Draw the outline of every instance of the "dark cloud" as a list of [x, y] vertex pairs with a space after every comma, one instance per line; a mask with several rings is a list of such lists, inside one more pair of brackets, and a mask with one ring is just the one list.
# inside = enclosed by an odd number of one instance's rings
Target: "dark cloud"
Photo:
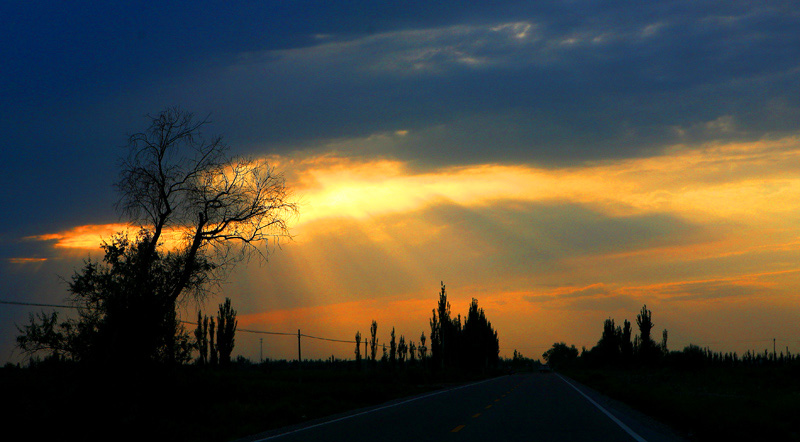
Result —
[[555, 165], [653, 154], [669, 144], [779, 136], [796, 132], [800, 108], [800, 54], [798, 14], [784, 3], [768, 2], [755, 6], [747, 2], [657, 2], [632, 8], [625, 2], [566, 1], [544, 5], [513, 1], [477, 4], [413, 2], [397, 5], [369, 2], [255, 2], [232, 5], [208, 1], [186, 8], [168, 4], [80, 2], [72, 3], [3, 4], [1, 14], [8, 19], [0, 34], [0, 56], [5, 62], [0, 74], [0, 115], [2, 178], [2, 203], [14, 216], [4, 217], [1, 230], [21, 236], [92, 220], [115, 221], [112, 186], [125, 135], [146, 127], [145, 115], [176, 103], [214, 120], [213, 132], [222, 133], [240, 153], [287, 152], [297, 149], [325, 149], [332, 141], [364, 138], [376, 133], [408, 130], [410, 135], [392, 145], [358, 153], [398, 157], [422, 167], [485, 162], [532, 162]]
[[603, 284], [594, 284], [586, 287], [574, 288], [570, 290], [564, 289], [560, 290], [560, 293], [556, 294], [532, 295], [524, 296], [524, 299], [529, 302], [536, 303], [549, 303], [554, 301], [565, 300], [587, 297], [594, 297], [602, 295], [607, 295], [610, 289]]
[[730, 281], [710, 281], [692, 282], [671, 286], [658, 290], [660, 294], [667, 295], [670, 301], [693, 301], [716, 300], [723, 301], [726, 299], [735, 298], [752, 297], [757, 295], [774, 294], [777, 288], [763, 284], [754, 284], [753, 281], [732, 280]]
[[[187, 97], [203, 109], [217, 106], [234, 141], [280, 150], [324, 144], [331, 139], [359, 137], [400, 128], [430, 135], [399, 146], [394, 156], [438, 164], [513, 161], [566, 164], [590, 160], [649, 155], [671, 144], [750, 139], [796, 132], [800, 92], [797, 17], [774, 8], [745, 10], [734, 6], [722, 11], [679, 4], [671, 8], [652, 6], [647, 11], [605, 10], [564, 18], [563, 10], [496, 17], [497, 21], [422, 23], [411, 29], [381, 28], [372, 33], [322, 39], [314, 46], [237, 53], [219, 68], [204, 72], [170, 92], [176, 98]], [[708, 124], [726, 118], [736, 125], [716, 128]]]

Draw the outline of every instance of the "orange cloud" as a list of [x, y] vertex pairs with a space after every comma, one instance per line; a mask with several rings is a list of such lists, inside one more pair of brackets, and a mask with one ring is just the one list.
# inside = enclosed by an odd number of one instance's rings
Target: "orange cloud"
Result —
[[477, 207], [503, 200], [538, 202], [558, 201], [584, 204], [611, 216], [625, 216], [648, 213], [670, 213], [697, 222], [712, 222], [736, 217], [738, 221], [749, 223], [780, 220], [783, 215], [800, 209], [800, 177], [796, 173], [800, 165], [800, 139], [792, 137], [779, 140], [689, 148], [679, 145], [660, 156], [623, 160], [562, 169], [547, 169], [526, 165], [490, 164], [448, 168], [416, 174], [405, 163], [394, 160], [353, 160], [327, 155], [299, 160], [277, 160], [289, 169], [290, 185], [298, 190], [306, 203], [301, 212], [301, 222], [329, 217], [366, 218], [421, 209], [442, 202]]
[[[96, 250], [99, 249], [104, 241], [109, 241], [115, 234], [122, 233], [131, 236], [135, 235], [138, 231], [137, 227], [129, 224], [115, 223], [110, 224], [94, 224], [79, 226], [60, 232], [27, 237], [24, 239], [42, 241], [52, 241], [55, 248], [64, 249]], [[182, 239], [181, 232], [177, 230], [167, 230], [162, 235], [163, 241], [166, 247], [171, 248], [175, 248], [181, 243]]]
[[48, 258], [10, 258], [7, 260], [9, 263], [16, 264], [35, 264], [44, 262], [48, 260]]

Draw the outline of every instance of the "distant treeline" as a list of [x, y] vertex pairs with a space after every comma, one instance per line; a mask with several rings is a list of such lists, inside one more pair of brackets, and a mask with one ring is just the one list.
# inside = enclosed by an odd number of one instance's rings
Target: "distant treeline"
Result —
[[800, 363], [800, 355], [791, 354], [788, 348], [779, 352], [774, 346], [771, 353], [767, 348], [761, 353], [749, 350], [740, 356], [735, 352], [715, 352], [710, 349], [691, 344], [678, 351], [669, 351], [668, 346], [668, 331], [663, 329], [660, 342], [653, 340], [651, 333], [654, 327], [651, 311], [644, 305], [636, 318], [639, 334], [632, 337], [632, 323], [626, 319], [621, 326], [616, 325], [614, 319], [610, 318], [604, 321], [601, 336], [596, 345], [590, 349], [582, 348], [581, 352], [573, 345], [568, 345], [563, 342], [556, 343], [542, 355], [545, 361], [555, 368], [583, 367], [590, 368], [613, 367], [654, 366], [667, 366], [688, 368], [710, 366], [758, 365]]
[[[109, 364], [138, 366], [145, 360], [154, 366], [169, 365], [193, 365], [209, 367], [252, 364], [241, 356], [232, 360], [238, 322], [230, 298], [220, 305], [216, 317], [208, 317], [199, 312], [192, 336], [187, 332], [172, 309], [166, 308], [156, 312], [150, 311], [150, 319], [157, 313], [158, 320], [135, 322], [139, 311], [128, 308], [110, 311], [108, 300], [115, 300], [128, 293], [124, 287], [114, 286], [114, 290], [103, 291], [103, 300], [94, 307], [83, 309], [78, 319], [59, 323], [57, 313], [48, 316], [42, 312], [38, 318], [31, 316], [30, 324], [19, 328], [20, 334], [17, 339], [19, 347], [31, 356], [30, 364], [69, 362], [84, 365]], [[363, 337], [359, 331], [355, 335], [355, 367], [360, 368], [400, 370], [413, 367], [436, 373], [448, 371], [477, 373], [496, 368], [499, 362], [499, 337], [477, 300], [473, 299], [465, 316], [453, 316], [445, 287], [442, 283], [436, 308], [432, 309], [429, 338], [423, 330], [418, 341], [398, 335], [393, 326], [388, 344], [379, 341], [377, 322], [373, 319], [368, 337]], [[157, 336], [144, 352], [131, 351], [143, 337]], [[128, 248], [125, 242], [119, 255], [126, 260], [133, 260], [136, 250]], [[112, 360], [96, 357], [111, 347], [116, 355]], [[328, 365], [351, 361], [340, 361], [331, 356]], [[121, 318], [134, 325], [121, 327]], [[153, 324], [168, 324], [155, 331]], [[117, 243], [105, 247], [115, 250]], [[302, 360], [302, 364], [321, 365]], [[99, 272], [87, 272], [93, 275]]]
[[[430, 321], [430, 348], [424, 330], [420, 336], [419, 341], [407, 340], [403, 334], [398, 340], [393, 326], [388, 349], [385, 343], [381, 345], [377, 336], [378, 323], [373, 320], [371, 324], [369, 340], [365, 342], [364, 356], [362, 357], [362, 336], [360, 332], [355, 333], [356, 344], [355, 351], [356, 364], [360, 367], [364, 358], [373, 367], [377, 366], [395, 368], [408, 366], [421, 366], [434, 371], [453, 369], [468, 371], [481, 371], [496, 367], [499, 361], [499, 340], [498, 335], [487, 318], [483, 309], [478, 307], [478, 301], [473, 298], [463, 322], [461, 315], [453, 317], [444, 282], [442, 282], [437, 308], [433, 309]], [[382, 357], [378, 357], [379, 345], [382, 350]]]

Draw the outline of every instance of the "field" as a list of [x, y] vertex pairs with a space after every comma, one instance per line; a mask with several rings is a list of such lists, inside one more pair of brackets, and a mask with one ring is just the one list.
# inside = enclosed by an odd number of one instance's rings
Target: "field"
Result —
[[225, 441], [345, 411], [382, 403], [392, 399], [441, 388], [451, 383], [467, 381], [470, 377], [452, 377], [445, 381], [422, 370], [358, 370], [350, 363], [331, 364], [320, 361], [299, 371], [292, 364], [237, 365], [227, 370], [205, 370], [194, 367], [180, 367], [168, 372], [90, 373], [58, 367], [23, 369], [8, 367], [0, 369], [0, 389], [6, 404], [13, 404], [11, 411], [3, 416], [4, 426], [40, 441], [49, 438], [84, 440], [126, 440]]
[[667, 367], [644, 369], [579, 369], [563, 371], [569, 376], [609, 396], [627, 403], [635, 408], [672, 426], [691, 440], [712, 441], [800, 440], [800, 366], [795, 365], [775, 366], [704, 367], [690, 370]]

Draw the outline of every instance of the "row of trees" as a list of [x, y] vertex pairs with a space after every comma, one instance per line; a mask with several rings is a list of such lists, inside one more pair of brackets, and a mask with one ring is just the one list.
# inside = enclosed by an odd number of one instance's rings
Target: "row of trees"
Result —
[[748, 351], [741, 356], [734, 352], [720, 353], [691, 344], [678, 351], [668, 351], [668, 333], [666, 329], [662, 331], [660, 342], [656, 342], [652, 337], [653, 324], [651, 311], [644, 305], [636, 318], [639, 334], [632, 337], [632, 323], [625, 319], [622, 326], [616, 325], [614, 319], [610, 318], [604, 321], [601, 336], [597, 344], [589, 350], [584, 348], [580, 352], [574, 345], [570, 346], [563, 342], [556, 343], [542, 355], [545, 361], [553, 367], [566, 367], [578, 364], [589, 367], [624, 366], [664, 366], [687, 367], [755, 365], [787, 364], [800, 362], [800, 355], [790, 353], [788, 348], [779, 352], [775, 347], [771, 352], [765, 349], [762, 353]]
[[740, 356], [737, 352], [715, 352], [707, 347], [704, 348], [690, 343], [680, 352], [670, 352], [669, 356], [665, 362], [671, 365], [687, 367], [718, 366], [732, 367], [737, 366], [759, 366], [781, 364], [800, 364], [800, 354], [792, 354], [787, 347], [779, 352], [774, 347], [771, 353], [767, 348], [761, 353], [750, 349]]
[[499, 340], [498, 335], [486, 317], [483, 309], [478, 307], [478, 301], [473, 298], [462, 327], [461, 316], [453, 317], [451, 311], [450, 304], [447, 300], [446, 286], [442, 282], [437, 308], [433, 310], [430, 321], [431, 333], [431, 356], [434, 366], [449, 367], [458, 367], [470, 370], [476, 370], [496, 366], [499, 360]]
[[238, 323], [236, 312], [232, 307], [230, 298], [226, 298], [224, 303], [220, 304], [216, 319], [203, 316], [202, 312], [198, 311], [197, 327], [194, 332], [195, 342], [194, 347], [198, 352], [197, 364], [203, 366], [209, 364], [227, 366], [231, 361], [231, 356], [235, 343], [235, 334]]
[[[470, 371], [481, 371], [496, 366], [499, 361], [499, 340], [498, 335], [487, 318], [483, 309], [478, 307], [478, 301], [473, 298], [462, 325], [461, 315], [453, 317], [450, 304], [447, 299], [446, 287], [442, 282], [437, 307], [432, 312], [430, 323], [430, 357], [425, 332], [421, 333], [418, 344], [402, 335], [398, 339], [393, 326], [389, 346], [382, 345], [383, 356], [379, 360], [393, 367], [402, 366], [407, 362], [413, 364], [419, 361], [434, 369], [441, 370], [454, 368]], [[377, 322], [373, 320], [370, 329], [367, 357], [374, 365], [378, 360], [379, 341], [377, 337]], [[354, 351], [357, 364], [361, 365], [362, 357], [361, 351], [362, 335], [358, 331], [355, 336], [356, 346]]]
[[616, 325], [614, 318], [609, 318], [604, 321], [601, 337], [595, 346], [589, 350], [584, 349], [580, 354], [575, 346], [569, 346], [564, 342], [556, 343], [541, 356], [550, 364], [555, 367], [569, 365], [577, 361], [579, 357], [583, 363], [596, 366], [613, 365], [651, 364], [660, 360], [669, 353], [667, 345], [668, 335], [667, 329], [663, 329], [661, 343], [654, 341], [652, 334], [655, 325], [652, 319], [652, 313], [644, 304], [635, 320], [640, 333], [634, 337], [631, 322], [625, 319], [622, 326]]
[[399, 340], [397, 338], [394, 326], [390, 334], [390, 340], [388, 350], [385, 343], [380, 345], [377, 335], [377, 331], [378, 327], [377, 322], [373, 319], [370, 329], [370, 341], [364, 340], [365, 348], [365, 354], [362, 358], [361, 348], [362, 338], [360, 331], [356, 333], [355, 338], [356, 345], [355, 350], [355, 358], [357, 366], [361, 366], [363, 358], [374, 364], [378, 361], [377, 355], [379, 346], [382, 348], [382, 356], [380, 362], [394, 367], [398, 365], [402, 367], [406, 363], [413, 365], [419, 361], [423, 362], [427, 360], [427, 353], [428, 349], [426, 345], [427, 339], [423, 331], [418, 344], [412, 340], [407, 341], [404, 335], [400, 335]]
[[632, 337], [632, 327], [630, 321], [624, 320], [623, 326], [615, 325], [614, 319], [609, 318], [604, 321], [602, 335], [596, 346], [592, 348], [586, 356], [597, 364], [630, 364], [635, 361], [641, 363], [653, 363], [668, 353], [667, 343], [668, 333], [665, 328], [662, 332], [662, 338], [660, 343], [656, 342], [651, 335], [655, 325], [652, 320], [652, 314], [645, 304], [636, 318], [639, 334]]

